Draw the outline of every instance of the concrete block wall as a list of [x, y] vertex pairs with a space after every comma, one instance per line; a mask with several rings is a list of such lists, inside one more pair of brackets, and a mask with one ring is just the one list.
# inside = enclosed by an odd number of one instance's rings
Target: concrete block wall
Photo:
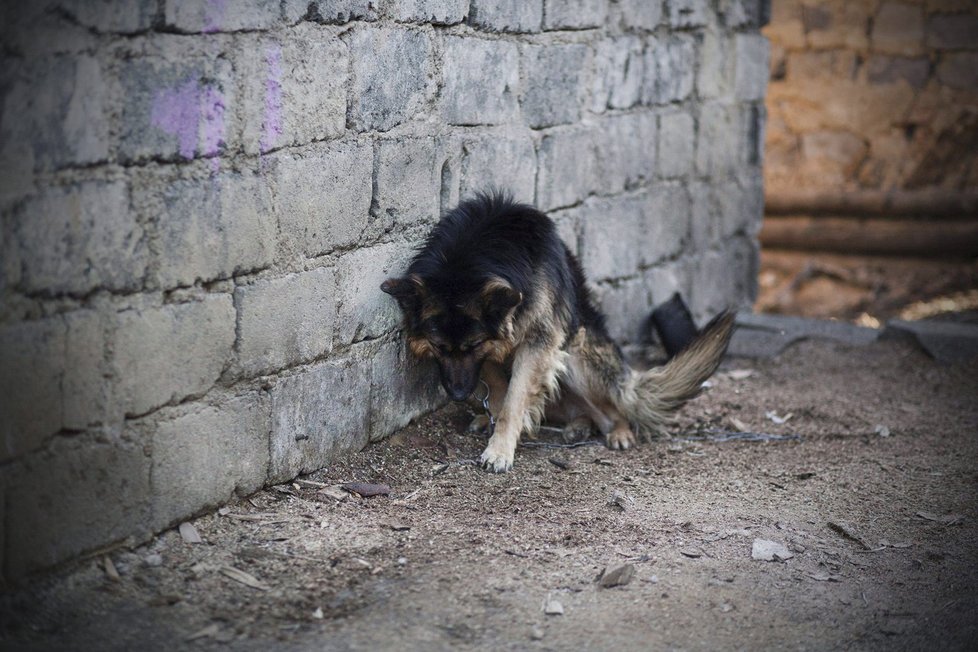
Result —
[[430, 368], [409, 361], [398, 335], [397, 307], [377, 289], [384, 277], [399, 273], [440, 212], [476, 190], [499, 186], [548, 212], [586, 266], [617, 337], [638, 343], [649, 308], [679, 288], [690, 299], [698, 317], [753, 300], [761, 201], [760, 147], [768, 47], [758, 30], [767, 12], [764, 2], [687, 0], [236, 0], [42, 0], [3, 5], [0, 58], [0, 508], [3, 573], [12, 579], [119, 540], [137, 541], [238, 495], [323, 467], [341, 454], [384, 436], [443, 401]]

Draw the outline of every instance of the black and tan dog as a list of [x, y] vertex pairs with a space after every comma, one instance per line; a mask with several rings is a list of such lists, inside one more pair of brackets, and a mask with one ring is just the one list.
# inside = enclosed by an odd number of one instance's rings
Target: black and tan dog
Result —
[[599, 429], [611, 449], [625, 449], [635, 445], [638, 436], [662, 434], [678, 407], [698, 394], [702, 384], [716, 369], [731, 336], [733, 317], [728, 312], [714, 319], [686, 349], [664, 366], [640, 373], [631, 369], [607, 332], [604, 316], [596, 309], [579, 264], [558, 236], [551, 220], [539, 211], [498, 194], [484, 194], [463, 202], [441, 219], [411, 263], [404, 277], [387, 279], [380, 288], [396, 298], [402, 310], [407, 344], [415, 356], [435, 358], [440, 368], [442, 385], [453, 400], [465, 400], [475, 393], [481, 379], [488, 390], [490, 412], [499, 419], [480, 461], [490, 471], [505, 472], [511, 468], [520, 433], [534, 434], [542, 421], [564, 426], [565, 438], [578, 439]]

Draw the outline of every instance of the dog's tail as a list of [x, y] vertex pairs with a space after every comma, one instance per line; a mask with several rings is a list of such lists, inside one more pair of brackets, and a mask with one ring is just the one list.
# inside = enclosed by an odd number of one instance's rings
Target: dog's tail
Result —
[[720, 314], [710, 322], [693, 341], [666, 364], [643, 372], [632, 371], [621, 390], [618, 407], [638, 432], [645, 436], [655, 436], [664, 434], [676, 411], [685, 403], [698, 395], [702, 389], [702, 383], [715, 372], [728, 346], [734, 327], [734, 314], [728, 311]]

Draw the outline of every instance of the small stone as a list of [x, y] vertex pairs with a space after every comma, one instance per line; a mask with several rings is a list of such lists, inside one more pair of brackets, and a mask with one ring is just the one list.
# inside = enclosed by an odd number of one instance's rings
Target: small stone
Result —
[[547, 615], [564, 615], [564, 609], [562, 605], [559, 601], [550, 599], [545, 603], [544, 608], [544, 613]]
[[598, 581], [599, 586], [603, 588], [609, 588], [626, 585], [631, 582], [635, 574], [635, 567], [631, 564], [625, 564], [608, 571], [603, 572]]
[[152, 567], [160, 567], [163, 563], [163, 559], [161, 555], [154, 553], [155, 554], [150, 554], [144, 557], [143, 560], [147, 566]]
[[399, 557], [397, 560], [397, 564], [400, 566], [405, 566], [407, 563], [407, 558], [403, 557]]
[[545, 635], [543, 630], [539, 627], [535, 627], [531, 629], [530, 636], [531, 640], [540, 641], [538, 640], [543, 640]]
[[764, 561], [783, 561], [792, 558], [794, 555], [786, 547], [779, 543], [768, 540], [760, 539], [754, 539], [751, 552], [752, 559]]

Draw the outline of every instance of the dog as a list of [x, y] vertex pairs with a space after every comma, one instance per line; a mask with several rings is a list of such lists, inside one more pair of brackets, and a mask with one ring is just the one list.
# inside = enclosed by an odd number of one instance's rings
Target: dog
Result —
[[[623, 450], [635, 446], [639, 438], [663, 435], [677, 410], [701, 391], [702, 383], [713, 374], [726, 350], [733, 328], [733, 314], [725, 311], [710, 322], [692, 342], [665, 365], [642, 372], [633, 370], [609, 335], [604, 319], [589, 290], [580, 264], [560, 238], [551, 219], [529, 205], [517, 203], [504, 193], [490, 192], [465, 200], [441, 218], [411, 261], [404, 277], [385, 279], [380, 289], [395, 298], [403, 314], [403, 329], [408, 349], [419, 358], [432, 358], [437, 362], [443, 387], [451, 399], [461, 402], [485, 390], [489, 414], [496, 419], [480, 461], [484, 469], [498, 473], [510, 471], [521, 434], [535, 435], [542, 422], [562, 426], [565, 440], [581, 440], [599, 430], [609, 448]], [[488, 417], [475, 417], [474, 427], [487, 426]]]

